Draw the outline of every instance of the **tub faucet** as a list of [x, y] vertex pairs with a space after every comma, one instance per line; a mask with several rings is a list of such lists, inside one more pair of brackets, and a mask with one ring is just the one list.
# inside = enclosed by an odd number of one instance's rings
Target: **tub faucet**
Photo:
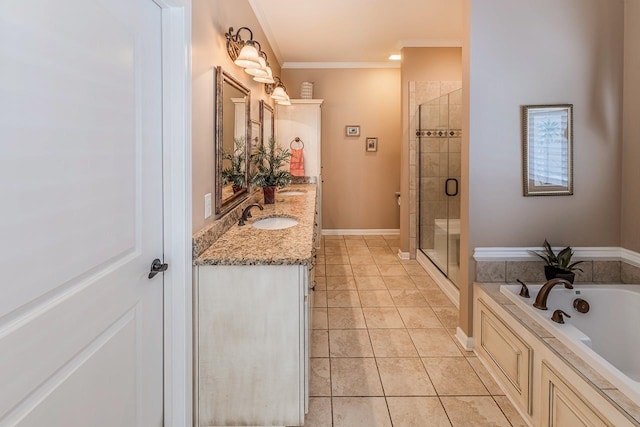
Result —
[[258, 203], [254, 203], [246, 207], [243, 211], [241, 217], [238, 222], [238, 226], [243, 226], [249, 217], [250, 218], [251, 218], [251, 214], [250, 212], [252, 207], [257, 207], [261, 210], [264, 210], [263, 206]]
[[573, 285], [568, 280], [560, 278], [556, 278], [547, 281], [542, 287], [539, 291], [533, 304], [534, 307], [542, 310], [546, 310], [548, 309], [546, 305], [549, 293], [555, 285], [562, 283], [568, 289], [573, 289]]

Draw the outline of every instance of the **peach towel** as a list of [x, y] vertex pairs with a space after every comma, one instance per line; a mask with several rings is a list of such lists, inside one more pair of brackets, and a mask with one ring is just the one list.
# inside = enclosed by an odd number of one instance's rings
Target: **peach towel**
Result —
[[304, 165], [303, 149], [291, 149], [290, 168], [290, 173], [294, 176], [305, 176]]

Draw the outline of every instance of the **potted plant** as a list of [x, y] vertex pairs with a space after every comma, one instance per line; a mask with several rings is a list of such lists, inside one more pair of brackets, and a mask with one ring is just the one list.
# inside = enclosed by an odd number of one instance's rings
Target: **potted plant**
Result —
[[234, 194], [246, 187], [245, 154], [245, 146], [243, 138], [238, 139], [234, 139], [234, 148], [233, 153], [223, 152], [222, 159], [230, 161], [229, 166], [221, 171], [221, 175], [224, 185], [231, 183]]
[[549, 280], [555, 278], [563, 278], [573, 283], [575, 279], [575, 270], [582, 272], [583, 270], [575, 266], [583, 262], [584, 261], [579, 261], [571, 263], [573, 252], [572, 248], [568, 246], [562, 250], [556, 255], [547, 240], [545, 239], [543, 246], [543, 251], [529, 251], [532, 253], [543, 259], [546, 263], [545, 268], [545, 277]]
[[252, 156], [252, 163], [256, 166], [256, 170], [251, 180], [252, 184], [259, 186], [263, 188], [264, 200], [264, 204], [271, 204], [275, 203], [275, 189], [284, 187], [290, 184], [292, 180], [292, 175], [288, 171], [280, 169], [289, 162], [291, 154], [288, 150], [276, 145], [275, 138], [270, 138], [267, 147], [263, 144], [258, 147], [256, 151]]

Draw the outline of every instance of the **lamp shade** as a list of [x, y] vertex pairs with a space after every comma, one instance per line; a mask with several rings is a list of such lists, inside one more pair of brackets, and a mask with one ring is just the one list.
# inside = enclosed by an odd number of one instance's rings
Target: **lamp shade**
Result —
[[277, 101], [286, 99], [288, 97], [283, 87], [281, 86], [276, 86], [271, 95], [271, 99], [272, 98]]
[[268, 84], [272, 84], [276, 82], [273, 78], [272, 70], [268, 65], [266, 68], [267, 75], [265, 76], [255, 76], [253, 80], [258, 82]]
[[288, 96], [284, 99], [280, 100], [276, 100], [276, 103], [280, 105], [289, 106], [291, 105], [290, 99]]
[[254, 76], [260, 77], [264, 77], [268, 76], [268, 75], [267, 71], [261, 68], [247, 67], [244, 71], [248, 74]]
[[243, 47], [234, 63], [239, 66], [245, 68], [249, 67], [258, 68], [261, 66], [260, 61], [261, 57], [259, 55], [258, 51], [255, 46], [251, 43], [247, 41]]

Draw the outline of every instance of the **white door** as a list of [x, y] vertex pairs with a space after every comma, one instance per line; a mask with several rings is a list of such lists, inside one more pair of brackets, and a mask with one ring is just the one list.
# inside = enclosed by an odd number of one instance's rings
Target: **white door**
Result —
[[162, 258], [162, 162], [161, 9], [151, 0], [5, 0], [0, 3], [0, 426], [74, 427], [161, 426], [163, 417], [162, 336], [162, 273], [151, 280], [147, 278], [153, 258]]

